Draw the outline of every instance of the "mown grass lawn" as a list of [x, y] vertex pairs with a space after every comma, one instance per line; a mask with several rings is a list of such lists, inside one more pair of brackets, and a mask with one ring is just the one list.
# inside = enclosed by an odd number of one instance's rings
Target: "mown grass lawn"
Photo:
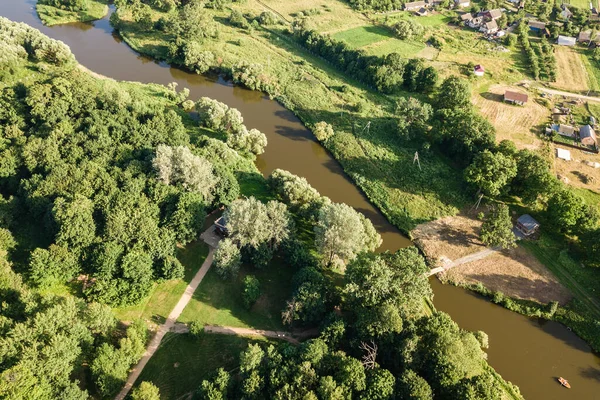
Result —
[[415, 58], [426, 46], [424, 43], [411, 41], [406, 41], [394, 38], [391, 38], [383, 42], [380, 42], [366, 48], [367, 53], [371, 55], [382, 56], [392, 53], [397, 53], [406, 58]]
[[179, 300], [185, 289], [205, 260], [208, 253], [208, 247], [203, 241], [199, 240], [190, 244], [183, 249], [179, 249], [177, 256], [185, 268], [185, 275], [183, 279], [171, 280], [156, 284], [150, 296], [138, 305], [120, 308], [114, 310], [117, 318], [123, 321], [129, 321], [140, 318], [147, 321], [151, 321], [157, 324], [163, 324], [171, 311]]
[[358, 48], [385, 40], [393, 37], [393, 33], [389, 28], [382, 26], [370, 25], [366, 25], [333, 34], [333, 39], [344, 41], [353, 48]]
[[[215, 269], [211, 269], [207, 274], [179, 319], [179, 322], [189, 323], [193, 321], [199, 321], [205, 324], [275, 330], [282, 329], [281, 312], [291, 293], [291, 279], [295, 271], [281, 259], [275, 258], [266, 268], [260, 269], [247, 265], [242, 267], [238, 276], [235, 280], [223, 280], [217, 273]], [[244, 305], [242, 297], [244, 277], [249, 274], [256, 276], [260, 283], [261, 289], [261, 296], [251, 309], [247, 309]]]
[[158, 350], [151, 359], [136, 382], [136, 387], [143, 381], [150, 381], [159, 388], [162, 399], [178, 399], [185, 395], [193, 393], [204, 379], [209, 379], [217, 368], [221, 367], [230, 372], [239, 364], [239, 354], [251, 343], [267, 341], [236, 336], [206, 334], [196, 337], [190, 334], [182, 334], [168, 333], [162, 341]]
[[36, 4], [36, 9], [40, 18], [45, 25], [49, 26], [77, 22], [86, 22], [101, 19], [108, 13], [108, 0], [87, 0], [87, 9], [82, 11], [76, 12], [66, 10], [62, 10], [51, 6], [40, 4]]

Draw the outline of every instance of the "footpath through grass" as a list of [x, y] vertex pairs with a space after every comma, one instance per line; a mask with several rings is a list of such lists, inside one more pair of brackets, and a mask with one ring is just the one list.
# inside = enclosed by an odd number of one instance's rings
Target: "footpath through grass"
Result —
[[37, 3], [36, 9], [40, 18], [45, 25], [50, 26], [78, 22], [87, 22], [103, 18], [108, 12], [108, 0], [87, 0], [87, 9], [79, 12], [64, 10], [54, 7]]
[[184, 249], [179, 249], [177, 257], [185, 267], [185, 275], [183, 279], [178, 279], [166, 281], [155, 285], [151, 295], [138, 305], [120, 308], [114, 310], [116, 317], [123, 321], [130, 321], [140, 318], [146, 321], [150, 321], [158, 325], [163, 324], [170, 313], [177, 303], [184, 292], [187, 286], [201, 266], [208, 254], [208, 247], [203, 241], [199, 240], [190, 244]]
[[158, 350], [146, 366], [136, 383], [136, 387], [143, 381], [149, 381], [158, 386], [162, 399], [178, 399], [195, 391], [204, 379], [210, 378], [217, 368], [221, 367], [228, 371], [234, 370], [239, 363], [239, 354], [246, 348], [249, 343], [266, 342], [265, 340], [226, 335], [216, 335], [206, 334], [196, 337], [191, 334], [182, 334], [168, 333], [163, 340]]

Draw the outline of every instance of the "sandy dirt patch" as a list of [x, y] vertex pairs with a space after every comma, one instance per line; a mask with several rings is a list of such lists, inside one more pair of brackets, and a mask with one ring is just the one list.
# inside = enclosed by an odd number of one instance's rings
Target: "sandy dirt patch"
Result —
[[487, 288], [494, 291], [501, 291], [510, 297], [537, 301], [545, 304], [551, 301], [557, 301], [564, 305], [570, 298], [569, 293], [556, 279], [536, 258], [521, 247], [497, 253], [480, 260], [458, 266], [446, 272], [440, 278], [459, 283], [481, 283]]
[[557, 62], [557, 78], [556, 82], [552, 83], [552, 86], [569, 91], [581, 91], [588, 90], [590, 79], [587, 72], [580, 55], [574, 49], [564, 46], [555, 46], [555, 50], [554, 54]]
[[518, 106], [507, 104], [503, 102], [503, 96], [506, 90], [518, 91], [526, 93], [522, 88], [518, 88], [501, 85], [492, 85], [488, 90], [483, 93], [474, 93], [472, 100], [475, 105], [486, 119], [495, 127], [496, 133], [497, 141], [508, 139], [514, 142], [519, 149], [523, 148], [534, 149], [538, 148], [541, 142], [533, 131], [541, 132], [543, 125], [547, 123], [550, 115], [549, 109], [537, 103], [531, 94], [529, 94], [529, 100], [525, 106]]
[[[446, 279], [459, 283], [481, 283], [488, 288], [495, 291], [500, 291], [512, 297], [538, 301], [544, 303], [554, 300], [564, 304], [569, 298], [569, 293], [537, 259], [520, 246], [515, 249], [494, 253], [484, 258], [457, 266], [440, 276], [442, 280]], [[463, 257], [480, 252], [486, 248], [479, 239], [479, 231], [482, 223], [475, 218], [478, 211], [471, 211], [457, 216], [444, 218], [417, 226], [412, 232], [415, 243], [423, 250], [429, 261], [439, 266], [443, 265], [445, 259], [454, 261]]]

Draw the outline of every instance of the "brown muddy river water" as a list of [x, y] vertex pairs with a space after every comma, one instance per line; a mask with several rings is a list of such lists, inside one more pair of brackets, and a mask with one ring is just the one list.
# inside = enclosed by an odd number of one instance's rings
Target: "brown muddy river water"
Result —
[[[337, 202], [344, 202], [354, 207], [370, 218], [384, 239], [383, 249], [395, 250], [411, 243], [376, 210], [346, 176], [340, 166], [316, 141], [312, 135], [290, 111], [259, 93], [239, 88], [221, 80], [212, 80], [160, 64], [136, 53], [114, 35], [107, 18], [91, 24], [77, 24], [48, 28], [41, 24], [35, 12], [35, 0], [0, 0], [0, 15], [15, 21], [24, 22], [69, 45], [79, 62], [94, 72], [116, 79], [165, 84], [177, 82], [180, 88], [189, 87], [193, 101], [202, 96], [214, 98], [240, 110], [249, 128], [257, 128], [266, 134], [269, 142], [265, 153], [256, 162], [263, 174], [269, 174], [273, 169], [280, 168], [306, 178], [319, 192]], [[504, 378], [518, 385], [526, 399], [600, 399], [600, 358], [594, 355], [588, 345], [559, 323], [530, 319], [508, 311], [462, 289], [440, 284], [436, 279], [432, 279], [436, 308], [448, 312], [464, 329], [485, 331], [490, 338], [489, 362]], [[573, 388], [569, 390], [560, 387], [556, 380], [559, 375], [569, 380]]]

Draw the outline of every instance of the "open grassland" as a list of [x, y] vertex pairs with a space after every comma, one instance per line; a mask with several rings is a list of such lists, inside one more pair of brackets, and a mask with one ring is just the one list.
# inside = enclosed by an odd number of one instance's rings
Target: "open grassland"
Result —
[[239, 365], [239, 355], [250, 343], [265, 342], [260, 340], [228, 335], [203, 334], [199, 337], [187, 334], [168, 333], [162, 341], [158, 350], [151, 359], [136, 382], [137, 386], [143, 381], [148, 381], [158, 386], [162, 399], [174, 399], [187, 398], [192, 395], [204, 379], [209, 379], [218, 367], [230, 371]]
[[550, 110], [536, 102], [529, 93], [530, 99], [524, 106], [519, 106], [503, 103], [503, 96], [506, 90], [526, 92], [522, 89], [503, 85], [492, 85], [486, 88], [484, 87], [482, 92], [474, 92], [472, 101], [489, 122], [493, 124], [496, 130], [496, 135], [497, 141], [508, 139], [512, 141], [520, 148], [536, 149], [540, 146], [541, 141], [534, 132], [542, 132], [544, 124], [546, 124], [550, 115]]
[[334, 39], [345, 41], [351, 48], [359, 48], [389, 39], [393, 36], [391, 30], [383, 26], [367, 25], [344, 31], [338, 32], [332, 35]]
[[[199, 321], [204, 324], [273, 330], [282, 330], [281, 313], [291, 292], [291, 280], [294, 270], [276, 258], [265, 269], [258, 269], [254, 267], [245, 265], [235, 280], [224, 280], [211, 268], [194, 294], [192, 299], [179, 318], [179, 322], [189, 323], [193, 321]], [[261, 289], [261, 296], [251, 309], [245, 308], [242, 297], [244, 277], [249, 274], [256, 276], [260, 283]]]
[[589, 10], [590, 8], [590, 2], [596, 9], [598, 6], [598, 1], [596, 0], [566, 0], [565, 3], [578, 8], [585, 10]]
[[421, 56], [422, 51], [427, 48], [422, 42], [406, 41], [395, 38], [390, 38], [390, 39], [376, 43], [370, 46], [363, 48], [369, 55], [383, 56], [395, 52], [406, 58], [421, 58], [434, 59], [437, 52], [435, 51], [427, 55]]
[[580, 55], [577, 50], [571, 48], [566, 46], [554, 46], [555, 51], [554, 53], [557, 63], [557, 80], [551, 85], [557, 88], [573, 92], [580, 92], [590, 90], [590, 77]]
[[[310, 126], [320, 121], [326, 121], [332, 124], [336, 133], [327, 146], [346, 171], [373, 202], [400, 229], [407, 231], [419, 223], [455, 213], [465, 203], [461, 175], [436, 153], [421, 153], [422, 172], [413, 163], [414, 152], [420, 149], [401, 141], [396, 134], [393, 119], [393, 103], [389, 97], [381, 95], [346, 77], [319, 58], [314, 56], [280, 33], [256, 28], [252, 35], [223, 23], [219, 25], [220, 35], [218, 40], [208, 40], [202, 45], [223, 60], [223, 67], [227, 68], [241, 60], [251, 60], [264, 66], [265, 73], [278, 79], [281, 92], [278, 99], [305, 123]], [[122, 35], [129, 44], [137, 50], [159, 58], [165, 59], [168, 37], [161, 34], [152, 35], [141, 30], [124, 15]], [[219, 21], [228, 16], [228, 12], [214, 12]], [[370, 122], [370, 130], [362, 129]], [[154, 18], [158, 19], [161, 13], [156, 13]]]
[[179, 259], [185, 267], [185, 275], [183, 279], [179, 279], [171, 280], [156, 284], [150, 296], [138, 305], [126, 307], [114, 310], [116, 317], [123, 321], [131, 321], [140, 318], [148, 322], [158, 325], [164, 323], [169, 314], [179, 300], [185, 289], [204, 261], [208, 253], [208, 247], [203, 241], [198, 241], [188, 245], [185, 249], [179, 249], [178, 254]]
[[311, 26], [320, 31], [325, 32], [335, 32], [363, 25], [367, 22], [367, 18], [363, 15], [355, 11], [349, 6], [347, 2], [340, 0], [297, 0], [293, 1], [279, 0], [250, 0], [244, 7], [260, 13], [266, 9], [265, 7], [282, 15], [289, 21], [298, 16], [302, 13], [310, 16]]
[[589, 78], [589, 83], [591, 90], [595, 91], [596, 93], [600, 92], [600, 63], [592, 58], [590, 49], [586, 49], [578, 48], [577, 51], [579, 52], [582, 63], [586, 70]]
[[87, 9], [82, 11], [76, 12], [59, 9], [51, 6], [40, 4], [36, 4], [36, 9], [40, 18], [44, 24], [49, 26], [77, 22], [86, 22], [101, 19], [107, 14], [108, 10], [107, 0], [87, 0]]

